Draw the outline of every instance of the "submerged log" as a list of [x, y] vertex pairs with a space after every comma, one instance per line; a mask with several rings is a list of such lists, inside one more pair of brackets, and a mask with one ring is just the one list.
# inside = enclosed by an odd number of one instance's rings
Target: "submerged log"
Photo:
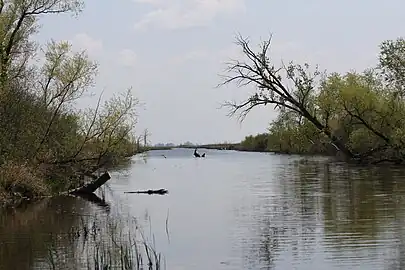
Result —
[[94, 193], [88, 193], [90, 194], [84, 193], [79, 193], [74, 195], [72, 193], [71, 195], [77, 198], [80, 198], [87, 201], [92, 203], [104, 209], [108, 212], [110, 211], [110, 205], [103, 199], [98, 196]]
[[67, 192], [69, 194], [76, 195], [85, 194], [89, 194], [94, 193], [97, 189], [103, 185], [109, 180], [111, 179], [111, 177], [108, 172], [106, 172], [93, 181], [90, 182], [80, 187], [74, 189]]
[[168, 193], [168, 190], [164, 189], [153, 190], [149, 189], [150, 190], [140, 191], [135, 191], [125, 192], [123, 193], [132, 194], [148, 194], [150, 195], [155, 194], [160, 195], [164, 195]]

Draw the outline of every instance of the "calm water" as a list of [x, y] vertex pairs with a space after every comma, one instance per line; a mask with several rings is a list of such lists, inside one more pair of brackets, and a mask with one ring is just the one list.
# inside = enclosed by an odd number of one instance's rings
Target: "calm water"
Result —
[[[168, 151], [155, 151], [148, 153], [146, 158], [136, 157], [131, 167], [114, 174], [106, 194], [109, 209], [75, 198], [59, 198], [30, 205], [17, 211], [0, 213], [0, 269], [31, 269], [44, 267], [51, 246], [56, 246], [61, 253], [83, 255], [65, 235], [73, 228], [80, 225], [80, 217], [88, 215], [107, 216], [115, 212], [136, 217], [165, 259], [166, 269], [202, 269], [366, 269], [405, 269], [405, 171], [389, 168], [357, 168], [331, 162], [321, 157], [306, 158], [295, 156], [208, 150], [206, 159], [196, 159], [192, 157], [193, 150], [176, 149]], [[169, 194], [165, 196], [153, 196], [123, 193], [129, 191], [168, 188]], [[81, 269], [73, 266], [69, 269]]]

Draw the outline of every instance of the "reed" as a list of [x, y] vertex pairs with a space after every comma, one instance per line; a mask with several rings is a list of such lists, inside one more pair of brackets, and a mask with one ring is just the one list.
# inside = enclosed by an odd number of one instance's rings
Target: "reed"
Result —
[[[141, 269], [156, 270], [165, 269], [163, 266], [164, 259], [144, 233], [135, 218], [118, 218], [111, 216], [95, 217], [97, 216], [83, 216], [81, 219], [81, 225], [68, 232], [68, 237], [75, 247], [75, 251], [69, 251], [57, 248], [57, 244], [50, 246], [48, 254], [48, 258], [46, 263], [49, 269], [66, 269], [67, 265], [73, 269], [84, 269], [105, 270], [109, 269], [136, 270]], [[68, 260], [65, 258], [74, 258], [74, 260]], [[57, 239], [53, 242], [57, 243]]]

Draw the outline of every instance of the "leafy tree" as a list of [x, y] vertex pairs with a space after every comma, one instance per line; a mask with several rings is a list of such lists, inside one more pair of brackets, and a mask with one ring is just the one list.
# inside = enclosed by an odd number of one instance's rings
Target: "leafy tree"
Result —
[[45, 63], [41, 66], [33, 65], [38, 46], [29, 39], [38, 29], [38, 21], [40, 17], [48, 14], [69, 13], [77, 14], [82, 9], [82, 2], [75, 0], [10, 0], [0, 2], [0, 123], [0, 196], [0, 200], [18, 195], [29, 197], [65, 190], [82, 184], [85, 176], [95, 177], [94, 172], [128, 161], [128, 157], [137, 151], [134, 133], [137, 120], [136, 110], [139, 102], [130, 88], [125, 92], [114, 96], [109, 100], [102, 102], [101, 94], [96, 107], [80, 111], [75, 108], [75, 101], [81, 98], [95, 82], [98, 67], [96, 63], [88, 57], [85, 51], [73, 53], [69, 42], [50, 40], [42, 50], [45, 57]]
[[385, 80], [392, 88], [394, 95], [403, 98], [405, 97], [405, 39], [401, 37], [395, 40], [387, 40], [382, 42], [380, 46], [379, 64], [378, 67], [382, 74]]
[[[316, 67], [315, 72], [310, 72], [310, 68], [308, 64], [302, 66], [291, 63], [287, 66], [283, 65], [282, 67], [278, 68], [273, 65], [268, 52], [271, 42], [271, 38], [263, 42], [258, 53], [256, 53], [250, 48], [249, 40], [239, 36], [236, 43], [240, 45], [247, 60], [243, 61], [235, 60], [228, 64], [227, 75], [224, 76], [224, 81], [222, 85], [234, 82], [241, 86], [253, 85], [258, 91], [242, 103], [228, 103], [224, 105], [231, 107], [231, 114], [239, 112], [242, 118], [248, 114], [255, 106], [271, 104], [281, 111], [289, 111], [297, 115], [297, 117], [304, 117], [327, 136], [335, 146], [349, 158], [353, 158], [354, 154], [350, 150], [345, 144], [332, 134], [331, 130], [317, 117], [313, 103], [317, 81], [321, 74]], [[289, 81], [293, 87], [288, 87], [283, 81]]]
[[258, 134], [255, 136], [247, 136], [241, 143], [242, 149], [252, 151], [266, 151], [268, 146], [268, 134], [266, 133], [262, 133], [264, 134]]
[[8, 79], [16, 78], [23, 79], [27, 71], [27, 61], [32, 58], [36, 51], [37, 46], [34, 42], [30, 40], [31, 36], [39, 30], [38, 21], [41, 16], [49, 14], [54, 14], [69, 13], [78, 14], [83, 6], [83, 2], [79, 0], [2, 0], [0, 3], [0, 42], [1, 46], [0, 55], [0, 77], [3, 84], [7, 83]]
[[274, 66], [268, 53], [270, 43], [270, 39], [261, 44], [259, 52], [255, 53], [250, 46], [249, 40], [238, 36], [237, 41], [245, 56], [245, 61], [238, 60], [228, 63], [228, 69], [222, 84], [228, 84], [234, 82], [239, 86], [247, 86], [251, 85], [256, 88], [256, 92], [240, 103], [226, 103], [231, 109], [232, 114], [239, 113], [242, 120], [254, 107], [273, 103], [280, 116], [271, 125], [269, 131], [268, 146], [270, 150], [285, 152], [303, 153], [330, 152], [330, 144], [348, 160], [377, 163], [384, 161], [399, 163], [405, 162], [405, 145], [403, 137], [405, 130], [405, 124], [403, 116], [405, 112], [405, 106], [402, 93], [405, 80], [405, 43], [402, 38], [395, 41], [384, 41], [380, 47], [379, 65], [375, 68], [369, 69], [361, 73], [352, 72], [342, 75], [335, 73], [328, 74], [319, 72], [316, 67], [312, 73], [308, 65], [282, 65], [279, 69]]

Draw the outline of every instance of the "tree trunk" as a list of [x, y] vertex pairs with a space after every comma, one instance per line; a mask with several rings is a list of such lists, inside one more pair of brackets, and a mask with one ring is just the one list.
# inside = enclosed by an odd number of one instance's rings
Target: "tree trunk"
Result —
[[330, 139], [332, 144], [348, 158], [352, 159], [356, 156], [348, 149], [344, 143], [331, 133], [331, 131], [326, 127], [320, 123], [316, 117], [311, 115], [308, 111], [303, 108], [300, 108], [304, 117], [306, 118], [312, 123]]
[[109, 180], [111, 179], [111, 177], [108, 172], [105, 172], [105, 173], [95, 180], [90, 182], [91, 183], [85, 184], [85, 185], [75, 189], [67, 192], [69, 194], [75, 195], [80, 194], [89, 194], [94, 193], [97, 189], [103, 185]]

